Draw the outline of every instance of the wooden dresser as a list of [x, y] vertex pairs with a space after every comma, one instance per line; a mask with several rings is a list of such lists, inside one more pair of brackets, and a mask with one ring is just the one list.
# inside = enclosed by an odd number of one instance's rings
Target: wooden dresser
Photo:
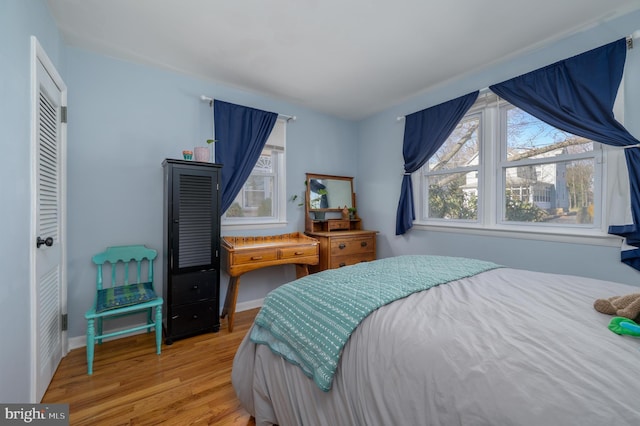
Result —
[[333, 269], [366, 261], [371, 261], [376, 259], [376, 231], [362, 230], [347, 230], [341, 231], [307, 231], [305, 234], [319, 241], [319, 264], [309, 266], [309, 270], [313, 273], [328, 269]]

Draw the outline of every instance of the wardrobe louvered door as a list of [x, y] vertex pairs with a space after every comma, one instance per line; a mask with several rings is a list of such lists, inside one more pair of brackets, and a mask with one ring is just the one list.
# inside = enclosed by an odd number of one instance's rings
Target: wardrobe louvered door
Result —
[[201, 176], [194, 171], [188, 174], [179, 169], [174, 169], [174, 178], [179, 181], [179, 189], [175, 195], [179, 200], [174, 205], [177, 230], [178, 241], [175, 248], [177, 251], [178, 269], [207, 266], [213, 262], [212, 243], [212, 237], [217, 230], [212, 228], [216, 225], [212, 219], [215, 207], [213, 186], [217, 184], [216, 175], [212, 175], [205, 170]]
[[219, 331], [220, 225], [220, 194], [219, 189], [220, 165], [197, 162], [166, 159], [163, 164], [165, 181], [164, 186], [165, 205], [164, 212], [165, 231], [164, 236], [165, 256], [164, 291], [163, 295], [165, 302], [163, 320], [166, 344], [171, 344], [174, 340], [206, 332]]

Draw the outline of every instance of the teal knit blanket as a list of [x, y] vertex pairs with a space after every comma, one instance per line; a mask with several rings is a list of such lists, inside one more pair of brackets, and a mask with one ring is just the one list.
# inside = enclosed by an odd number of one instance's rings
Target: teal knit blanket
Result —
[[281, 286], [268, 294], [261, 309], [256, 318], [250, 337], [254, 343], [268, 345], [274, 353], [282, 356], [288, 361], [299, 366], [324, 391], [330, 390], [343, 347], [360, 322], [378, 308], [416, 292], [483, 272], [500, 266], [490, 262], [464, 258], [414, 255], [393, 257], [313, 274]]

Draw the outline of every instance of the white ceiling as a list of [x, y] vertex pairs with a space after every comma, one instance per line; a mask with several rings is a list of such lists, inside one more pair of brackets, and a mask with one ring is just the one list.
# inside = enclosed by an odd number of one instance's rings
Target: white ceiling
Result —
[[639, 0], [303, 0], [46, 0], [67, 44], [115, 57], [170, 69], [285, 100], [346, 119], [358, 119], [383, 110], [414, 94], [476, 69], [533, 49], [639, 8]]

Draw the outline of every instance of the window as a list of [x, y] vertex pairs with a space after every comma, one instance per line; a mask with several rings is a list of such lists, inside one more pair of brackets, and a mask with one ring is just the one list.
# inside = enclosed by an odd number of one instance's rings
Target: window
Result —
[[470, 220], [478, 221], [478, 204], [479, 190], [478, 181], [480, 162], [479, 156], [480, 146], [481, 114], [470, 114], [463, 118], [451, 135], [440, 148], [423, 167], [424, 177], [423, 181], [427, 200], [425, 212], [428, 218], [437, 219]]
[[600, 229], [602, 221], [602, 150], [601, 145], [550, 126], [505, 101], [500, 100], [491, 92], [480, 97], [442, 146], [414, 177], [420, 179], [420, 222], [428, 224], [454, 225], [488, 228], [502, 228], [532, 226], [534, 230], [585, 229]]
[[285, 157], [286, 119], [278, 119], [252, 172], [229, 208], [222, 217], [223, 225], [259, 225], [280, 223], [286, 221], [285, 187]]

